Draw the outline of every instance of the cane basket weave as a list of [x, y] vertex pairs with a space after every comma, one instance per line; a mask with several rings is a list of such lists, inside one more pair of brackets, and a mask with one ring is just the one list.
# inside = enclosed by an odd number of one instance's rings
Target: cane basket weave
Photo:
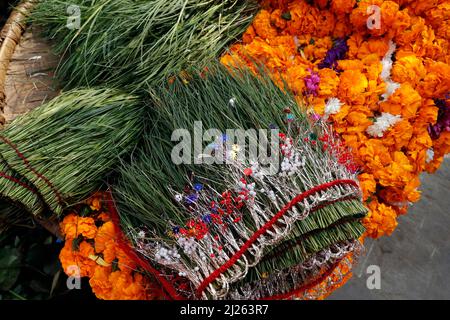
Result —
[[[39, 30], [27, 24], [27, 16], [37, 1], [29, 0], [20, 2], [12, 11], [8, 19], [2, 28], [0, 34], [0, 130], [17, 116], [26, 113], [56, 96], [60, 92], [53, 76], [53, 71], [56, 67], [59, 60], [52, 52], [50, 43], [39, 35]], [[35, 216], [34, 219], [54, 234], [60, 234], [56, 218], [44, 219]], [[0, 229], [7, 227], [9, 223], [18, 221], [0, 221]]]

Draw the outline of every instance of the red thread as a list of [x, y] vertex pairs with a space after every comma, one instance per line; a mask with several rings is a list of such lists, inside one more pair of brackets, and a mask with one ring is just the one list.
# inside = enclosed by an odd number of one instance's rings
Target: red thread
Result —
[[4, 173], [5, 172], [0, 172], [0, 177], [2, 177], [15, 183], [18, 184], [24, 188], [28, 189], [28, 190], [37, 195], [37, 193], [33, 188], [17, 179]]
[[240, 257], [244, 254], [253, 243], [270, 228], [288, 211], [299, 202], [303, 201], [306, 198], [318, 192], [337, 185], [349, 184], [358, 187], [358, 184], [354, 180], [345, 179], [341, 180], [336, 180], [317, 186], [298, 195], [286, 205], [263, 226], [254, 233], [245, 243], [229, 260], [203, 280], [197, 290], [197, 297], [200, 297], [207, 286], [223, 273], [236, 263]]
[[122, 231], [120, 225], [120, 220], [114, 201], [111, 191], [109, 190], [107, 193], [108, 197], [107, 202], [109, 211], [118, 237], [117, 241], [120, 248], [122, 250], [139, 266], [148, 272], [154, 275], [169, 295], [168, 297], [174, 300], [186, 300], [183, 296], [179, 295], [173, 285], [163, 277], [159, 271], [154, 268], [146, 261], [141, 258], [133, 249], [129, 244]]
[[19, 150], [16, 145], [3, 136], [0, 136], [0, 139], [10, 146], [23, 161], [26, 166], [32, 172], [39, 178], [45, 181], [55, 194], [57, 198], [59, 204], [62, 205], [63, 203], [62, 198], [60, 194], [50, 181], [50, 180], [46, 178], [46, 177], [35, 170], [30, 164], [28, 160]]

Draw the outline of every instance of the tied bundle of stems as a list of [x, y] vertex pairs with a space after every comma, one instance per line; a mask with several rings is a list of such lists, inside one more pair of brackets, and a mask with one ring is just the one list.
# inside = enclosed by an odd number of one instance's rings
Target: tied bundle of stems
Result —
[[26, 114], [18, 117], [0, 133], [0, 162], [7, 176], [15, 179], [0, 179], [0, 197], [20, 204], [35, 215], [41, 214], [47, 206], [53, 214], [61, 214], [64, 208], [84, 199], [100, 188], [105, 178], [123, 157], [127, 156], [137, 145], [142, 134], [143, 126], [142, 122], [145, 106], [134, 96], [111, 89], [81, 89], [67, 92]]
[[[310, 125], [302, 106], [297, 105], [292, 95], [276, 86], [261, 69], [258, 78], [247, 70], [236, 70], [232, 73], [223, 67], [210, 64], [207, 73], [194, 72], [186, 77], [179, 77], [169, 85], [153, 92], [154, 107], [150, 112], [151, 125], [149, 125], [143, 140], [143, 147], [130, 165], [123, 166], [120, 170], [120, 178], [113, 188], [124, 230], [135, 240], [143, 237], [136, 235], [143, 230], [148, 230], [147, 240], [154, 243], [168, 242], [169, 247], [177, 244], [171, 226], [183, 226], [185, 222], [195, 216], [201, 217], [204, 212], [191, 211], [174, 199], [173, 189], [180, 192], [197, 182], [203, 185], [204, 190], [208, 188], [224, 191], [234, 189], [227, 182], [227, 165], [205, 165], [187, 164], [175, 165], [171, 158], [171, 151], [175, 144], [171, 139], [172, 131], [185, 127], [194, 136], [192, 129], [195, 121], [201, 121], [204, 128], [216, 128], [223, 132], [230, 128], [247, 130], [274, 127], [279, 128], [280, 132], [289, 132], [285, 111], [287, 107], [291, 115], [306, 128]], [[296, 221], [291, 230], [282, 243], [266, 248], [264, 256], [258, 264], [250, 269], [245, 279], [234, 284], [232, 288], [236, 288], [250, 282], [259, 280], [266, 274], [286, 269], [299, 264], [325, 248], [342, 241], [358, 239], [365, 230], [360, 221], [367, 211], [356, 194], [355, 199], [337, 202], [319, 209], [302, 220]], [[317, 186], [323, 182], [314, 175], [320, 168], [314, 168], [314, 163], [307, 162], [305, 167], [306, 173]], [[243, 221], [249, 229], [255, 231], [259, 228], [244, 209]], [[327, 158], [324, 150], [318, 148], [314, 156], [318, 159]], [[264, 197], [259, 201], [265, 201], [268, 208], [273, 207], [268, 198]], [[153, 263], [158, 263], [151, 254], [147, 254]], [[204, 142], [204, 148], [210, 142]]]
[[[56, 74], [65, 81], [67, 87], [91, 86], [100, 83], [106, 83], [111, 87], [128, 87], [130, 91], [145, 88], [158, 82], [166, 81], [168, 76], [174, 76], [189, 66], [202, 66], [219, 55], [227, 44], [237, 39], [251, 22], [258, 8], [254, 0], [94, 0], [48, 0], [41, 2], [33, 12], [31, 18], [34, 24], [41, 26], [47, 37], [54, 39], [56, 53], [63, 57]], [[68, 21], [68, 8], [74, 12]]]

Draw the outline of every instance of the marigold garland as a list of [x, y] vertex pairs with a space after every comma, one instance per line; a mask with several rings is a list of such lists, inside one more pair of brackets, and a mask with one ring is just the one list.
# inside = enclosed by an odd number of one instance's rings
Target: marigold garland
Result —
[[[370, 0], [352, 1], [335, 0], [327, 1], [273, 1], [264, 1], [264, 6], [244, 35], [241, 42], [232, 46], [229, 53], [221, 58], [222, 63], [232, 66], [243, 64], [251, 66], [254, 60], [261, 62], [272, 71], [275, 79], [284, 79], [299, 98], [313, 106], [313, 111], [328, 118], [347, 145], [351, 148], [361, 170], [360, 179], [365, 201], [371, 212], [365, 220], [368, 236], [376, 238], [391, 234], [397, 225], [397, 216], [406, 212], [408, 204], [420, 200], [419, 176], [422, 171], [435, 172], [450, 149], [448, 118], [450, 83], [450, 69], [448, 52], [450, 5], [447, 1]], [[367, 25], [372, 5], [380, 7], [380, 28], [369, 29]], [[326, 113], [326, 107], [331, 98], [341, 103], [334, 113]], [[392, 61], [385, 57], [390, 48], [390, 40], [394, 45]], [[313, 90], [311, 76], [317, 74], [320, 80], [316, 83], [317, 89]], [[388, 114], [396, 117], [396, 121], [386, 122]], [[368, 128], [375, 124], [373, 137]], [[439, 134], [429, 135], [436, 127]], [[437, 103], [441, 105], [439, 115]]]
[[89, 216], [78, 215], [74, 212], [68, 214], [60, 224], [61, 231], [65, 239], [65, 244], [59, 256], [63, 268], [69, 276], [89, 277], [89, 282], [95, 295], [100, 299], [115, 300], [145, 300], [162, 298], [162, 294], [155, 284], [146, 276], [139, 271], [136, 265], [118, 245], [116, 230], [109, 214], [102, 206], [102, 194], [98, 193], [88, 200], [82, 210], [77, 210], [78, 212], [85, 211]]

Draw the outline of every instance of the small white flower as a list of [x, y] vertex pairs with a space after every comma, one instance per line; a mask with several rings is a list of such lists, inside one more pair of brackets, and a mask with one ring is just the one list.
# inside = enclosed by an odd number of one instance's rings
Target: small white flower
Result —
[[325, 108], [324, 110], [327, 115], [331, 114], [335, 114], [339, 112], [343, 103], [337, 98], [336, 98], [332, 97], [334, 98], [329, 98], [325, 106]]
[[382, 95], [383, 101], [386, 101], [390, 95], [391, 96], [399, 87], [400, 89], [400, 84], [396, 82], [389, 80], [388, 80], [384, 83], [386, 83], [386, 92], [383, 94]]
[[431, 148], [427, 150], [426, 153], [426, 163], [427, 163], [431, 162], [434, 158], [434, 153], [433, 148], [432, 150]]
[[229, 99], [229, 106], [231, 107], [235, 107], [236, 103], [236, 98], [233, 97]]
[[145, 238], [145, 233], [142, 229], [140, 232], [139, 230], [138, 237], [142, 239], [143, 238]]
[[382, 95], [383, 101], [386, 101], [390, 95], [392, 95], [401, 85], [391, 80], [391, 71], [393, 64], [392, 57], [396, 49], [396, 44], [390, 39], [388, 49], [385, 55], [381, 61], [382, 66], [382, 70], [380, 76], [380, 77], [386, 84], [386, 92]]
[[400, 115], [393, 115], [389, 113], [382, 113], [382, 115], [377, 118], [376, 117], [375, 123], [367, 128], [366, 132], [370, 135], [374, 137], [382, 137], [385, 131], [402, 119]]

